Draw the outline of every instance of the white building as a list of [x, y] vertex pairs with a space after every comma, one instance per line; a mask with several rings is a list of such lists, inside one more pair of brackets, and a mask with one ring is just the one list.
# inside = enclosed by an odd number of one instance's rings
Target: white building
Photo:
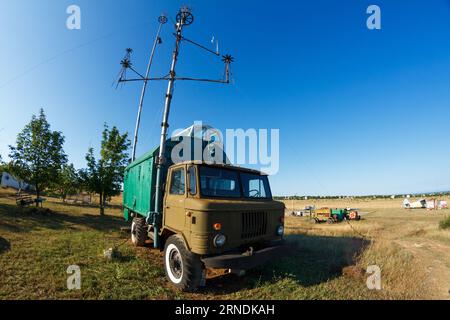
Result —
[[0, 186], [5, 188], [10, 187], [8, 188], [13, 188], [19, 190], [19, 189], [24, 190], [32, 190], [33, 188], [32, 186], [18, 179], [6, 172], [2, 172], [4, 173], [0, 173]]

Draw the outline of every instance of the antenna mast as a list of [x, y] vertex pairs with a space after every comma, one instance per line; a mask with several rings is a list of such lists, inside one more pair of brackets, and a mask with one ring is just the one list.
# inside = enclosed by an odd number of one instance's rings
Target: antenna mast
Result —
[[[167, 22], [167, 18], [164, 15], [159, 18], [160, 25], [145, 76], [142, 75], [135, 70], [131, 62], [132, 49], [127, 49], [127, 54], [121, 63], [122, 69], [118, 83], [141, 81], [144, 82], [140, 101], [133, 148], [133, 155], [132, 160], [135, 161], [136, 148], [141, 115], [144, 98], [148, 81], [168, 81], [168, 85], [165, 100], [165, 104], [161, 128], [159, 155], [156, 161], [157, 169], [156, 183], [155, 206], [154, 211], [147, 218], [147, 223], [153, 227], [154, 233], [154, 247], [158, 249], [159, 243], [159, 231], [162, 221], [162, 189], [163, 169], [166, 162], [165, 156], [167, 135], [169, 124], [169, 117], [173, 95], [175, 81], [194, 81], [218, 83], [226, 84], [230, 83], [230, 65], [234, 60], [231, 55], [226, 55], [222, 56], [222, 60], [225, 64], [225, 79], [216, 80], [212, 79], [181, 77], [177, 77], [176, 72], [176, 67], [178, 60], [180, 45], [182, 41], [192, 44], [216, 56], [220, 56], [220, 53], [211, 50], [197, 43], [182, 36], [183, 28], [190, 25], [194, 22], [194, 16], [188, 7], [181, 8], [176, 17], [175, 31], [174, 35], [176, 40], [172, 58], [171, 68], [167, 76], [156, 78], [149, 78], [149, 73], [157, 43], [160, 43], [159, 35], [161, 30], [161, 26]], [[126, 79], [126, 69], [133, 71], [139, 77], [132, 79]]]
[[148, 79], [153, 60], [156, 48], [157, 45], [162, 43], [160, 36], [161, 29], [163, 24], [167, 23], [167, 18], [165, 15], [161, 15], [158, 19], [159, 25], [157, 33], [152, 49], [147, 68], [144, 82], [141, 94], [140, 99], [137, 118], [133, 145], [132, 156], [133, 163], [136, 159], [136, 151], [138, 139], [139, 130], [145, 95], [148, 82], [147, 77]]

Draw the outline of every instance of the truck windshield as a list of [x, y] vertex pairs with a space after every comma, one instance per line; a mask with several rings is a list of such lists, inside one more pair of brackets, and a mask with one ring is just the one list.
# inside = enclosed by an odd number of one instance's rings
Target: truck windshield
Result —
[[268, 180], [268, 177], [255, 174], [247, 173], [240, 173], [241, 178], [243, 190], [243, 194], [245, 198], [263, 198], [267, 199], [272, 197]]
[[222, 197], [241, 198], [241, 189], [239, 183], [238, 173], [235, 171], [216, 168], [206, 167], [201, 166], [200, 169], [200, 177], [201, 193], [203, 196], [216, 197]]
[[201, 166], [199, 171], [200, 173], [200, 180], [201, 194], [206, 197], [251, 198], [260, 198], [267, 199], [272, 198], [272, 196], [267, 176], [263, 176], [255, 174], [217, 168]]

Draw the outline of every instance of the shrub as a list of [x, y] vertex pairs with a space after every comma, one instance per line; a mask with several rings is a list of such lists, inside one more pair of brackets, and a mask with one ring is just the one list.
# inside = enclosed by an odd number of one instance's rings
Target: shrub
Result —
[[447, 216], [445, 219], [440, 222], [440, 229], [444, 229], [442, 230], [449, 229], [450, 227], [450, 216]]

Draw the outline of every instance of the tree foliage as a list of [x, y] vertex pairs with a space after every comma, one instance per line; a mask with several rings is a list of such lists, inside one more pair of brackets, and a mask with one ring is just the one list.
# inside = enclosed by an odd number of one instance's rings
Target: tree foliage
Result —
[[81, 171], [81, 176], [86, 188], [91, 192], [99, 195], [100, 214], [104, 216], [104, 211], [106, 204], [108, 198], [120, 194], [122, 187], [124, 171], [129, 162], [128, 150], [130, 147], [130, 143], [127, 133], [121, 134], [115, 126], [111, 129], [105, 124], [104, 130], [102, 136], [102, 141], [101, 145], [100, 158], [96, 159], [94, 153], [94, 149], [90, 148], [86, 156], [87, 168]]
[[6, 165], [3, 161], [1, 154], [0, 157], [0, 175], [2, 174], [6, 167]]
[[62, 167], [67, 161], [67, 157], [63, 149], [63, 145], [65, 139], [61, 132], [51, 130], [43, 109], [41, 109], [38, 116], [33, 115], [31, 120], [17, 136], [16, 146], [9, 146], [11, 162], [10, 166], [12, 173], [20, 179], [31, 184], [35, 187], [38, 199], [42, 191], [52, 184], [58, 182], [59, 173]]
[[64, 203], [68, 196], [77, 194], [81, 192], [81, 184], [79, 172], [75, 168], [73, 164], [65, 164], [62, 168], [59, 174], [58, 182], [55, 185], [53, 190], [63, 199]]

